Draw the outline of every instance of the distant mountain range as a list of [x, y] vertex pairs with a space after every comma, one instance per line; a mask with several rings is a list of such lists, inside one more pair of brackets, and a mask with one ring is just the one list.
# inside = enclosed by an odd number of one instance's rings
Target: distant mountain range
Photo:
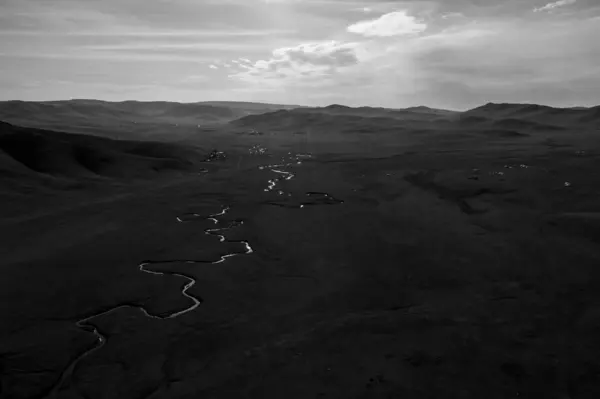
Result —
[[586, 125], [597, 126], [600, 121], [600, 106], [590, 107], [581, 107], [561, 108], [532, 104], [489, 103], [462, 113], [460, 116], [461, 121], [476, 120], [483, 122], [498, 124], [514, 124], [518, 126], [525, 126], [528, 124], [532, 126], [543, 127], [548, 126], [569, 127], [573, 127]]
[[561, 108], [532, 104], [490, 103], [462, 112], [419, 106], [400, 109], [373, 107], [351, 107], [335, 104], [324, 107], [243, 102], [214, 101], [191, 103], [164, 102], [160, 101], [148, 102], [131, 101], [113, 102], [86, 99], [35, 102], [17, 101], [0, 101], [0, 120], [24, 126], [55, 129], [74, 132], [85, 132], [112, 137], [112, 131], [138, 132], [127, 137], [139, 138], [152, 129], [170, 126], [194, 128], [229, 123], [236, 128], [292, 130], [313, 129], [334, 129], [338, 131], [353, 131], [364, 132], [399, 129], [428, 129], [449, 126], [471, 129], [493, 129], [527, 131], [554, 131], [569, 128], [598, 128], [600, 121], [600, 106]]
[[376, 129], [430, 128], [448, 126], [460, 127], [472, 129], [496, 129], [546, 131], [562, 130], [566, 128], [581, 127], [589, 128], [600, 127], [600, 106], [590, 107], [559, 108], [529, 104], [501, 104], [489, 103], [464, 112], [430, 108], [422, 106], [399, 109], [364, 107], [354, 108], [336, 104], [325, 107], [309, 108], [297, 108], [289, 110], [278, 110], [273, 112], [246, 116], [231, 122], [236, 125], [252, 127], [258, 129], [286, 129], [295, 128], [299, 129], [314, 128], [361, 131], [361, 129]]
[[[27, 127], [50, 129], [76, 133], [82, 133], [113, 138], [123, 138], [164, 141], [177, 137], [189, 136], [191, 130], [228, 122], [245, 116], [285, 109], [292, 109], [298, 106], [241, 102], [224, 102], [220, 101], [192, 103], [183, 103], [158, 101], [148, 102], [133, 101], [111, 102], [89, 99], [77, 99], [73, 100], [33, 102], [25, 101], [0, 101], [0, 120]], [[187, 129], [187, 133], [177, 136], [183, 129]]]
[[165, 102], [141, 102], [137, 101], [109, 102], [97, 100], [81, 99], [75, 100], [35, 102], [17, 101], [8, 101], [0, 102], [0, 119], [6, 120], [25, 119], [47, 120], [51, 122], [58, 118], [86, 118], [95, 117], [142, 122], [150, 120], [157, 122], [174, 123], [186, 123], [190, 124], [220, 122], [231, 120], [251, 114], [268, 112], [283, 109], [292, 109], [298, 106], [236, 102], [211, 102], [189, 103]]

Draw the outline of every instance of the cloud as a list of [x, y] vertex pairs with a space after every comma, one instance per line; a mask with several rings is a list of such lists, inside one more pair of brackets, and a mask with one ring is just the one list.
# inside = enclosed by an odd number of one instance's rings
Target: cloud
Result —
[[[235, 59], [231, 61], [231, 62], [239, 67], [247, 69], [251, 69], [253, 65], [252, 61], [248, 60], [250, 59], [242, 58], [238, 58], [240, 59]], [[231, 68], [231, 64], [229, 64], [230, 66]]]
[[[584, 81], [596, 88], [600, 83], [600, 47], [595, 39], [600, 33], [600, 24], [591, 19], [583, 19], [574, 24], [568, 20], [540, 20], [525, 24], [516, 20], [493, 20], [458, 25], [433, 35], [416, 38], [409, 43], [396, 44], [389, 54], [376, 61], [386, 69], [377, 72], [398, 83], [395, 93], [397, 97], [421, 98], [419, 102], [445, 107], [469, 107], [485, 101], [514, 102], [531, 102], [551, 104], [570, 103], [580, 93], [582, 102], [589, 102], [593, 95], [582, 89]], [[399, 60], [405, 63], [402, 67]], [[576, 42], [577, 46], [569, 45]]]
[[272, 52], [276, 59], [281, 59], [302, 64], [307, 64], [331, 66], [345, 66], [353, 64], [357, 62], [353, 43], [341, 43], [337, 41], [329, 41], [325, 42], [321, 42], [301, 44], [297, 46], [277, 49]]
[[36, 49], [25, 49], [7, 52], [0, 51], [0, 58], [4, 58], [3, 62], [6, 60], [13, 60], [13, 62], [35, 59], [40, 60], [55, 60], [63, 63], [77, 60], [82, 61], [100, 61], [110, 63], [116, 62], [121, 63], [153, 62], [178, 63], [184, 64], [193, 63], [202, 63], [214, 60], [214, 55], [208, 54], [204, 51], [190, 53], [189, 51], [183, 52], [179, 50], [174, 52], [165, 50], [158, 52], [152, 49], [148, 50], [141, 49], [134, 51], [113, 49], [115, 50], [93, 50], [73, 48], [65, 48], [58, 51], [52, 51]]
[[427, 28], [426, 24], [416, 19], [415, 17], [408, 15], [406, 11], [395, 11], [383, 15], [376, 19], [358, 22], [352, 25], [348, 26], [347, 31], [353, 33], [360, 34], [369, 37], [384, 37], [415, 34], [422, 32]]
[[189, 75], [175, 82], [169, 82], [171, 86], [185, 85], [191, 83], [204, 83], [209, 81], [210, 79], [209, 77], [202, 75]]
[[[256, 62], [251, 69], [232, 75], [241, 81], [253, 83], [250, 87], [280, 101], [320, 104], [336, 102], [352, 105], [370, 105], [399, 107], [419, 104], [456, 109], [465, 109], [488, 101], [509, 102], [532, 102], [556, 105], [575, 103], [589, 104], [600, 100], [591, 88], [600, 85], [600, 48], [595, 38], [600, 36], [600, 25], [597, 18], [578, 18], [576, 25], [571, 18], [530, 20], [526, 25], [521, 18], [495, 17], [475, 21], [458, 18], [449, 26], [428, 34], [413, 35], [401, 41], [373, 39], [350, 44], [341, 42], [326, 42], [318, 52], [316, 43], [275, 50], [272, 58]], [[345, 48], [350, 59], [329, 57]], [[333, 70], [326, 65], [344, 65]]]
[[355, 50], [358, 43], [344, 43], [334, 40], [330, 41], [306, 43], [291, 47], [285, 47], [273, 50], [271, 59], [265, 60], [259, 60], [248, 66], [240, 65], [246, 70], [230, 75], [232, 78], [248, 82], [254, 82], [266, 79], [283, 79], [288, 81], [296, 79], [305, 79], [309, 77], [321, 77], [335, 73], [337, 69], [354, 65], [359, 62]]
[[578, 0], [560, 0], [558, 1], [549, 3], [542, 7], [535, 8], [533, 11], [536, 12], [545, 11], [549, 11], [559, 7], [561, 7], [574, 4]]
[[440, 17], [443, 19], [462, 18], [466, 17], [465, 16], [465, 15], [459, 12], [451, 12], [449, 13], [444, 14]]
[[202, 40], [209, 38], [230, 38], [235, 40], [238, 37], [266, 37], [276, 35], [287, 35], [296, 32], [288, 29], [215, 29], [181, 30], [176, 29], [166, 30], [159, 29], [153, 30], [149, 30], [131, 27], [124, 28], [113, 28], [109, 30], [91, 30], [83, 29], [75, 31], [58, 31], [38, 30], [29, 28], [25, 29], [4, 29], [0, 30], [0, 36], [76, 36], [113, 37], [129, 37], [149, 39], [173, 38], [192, 39]]
[[216, 65], [212, 64], [210, 64], [209, 67], [211, 69], [218, 69], [218, 67]]
[[359, 7], [357, 8], [353, 8], [352, 11], [360, 12], [365, 13], [370, 13], [374, 11], [371, 7]]
[[184, 53], [196, 50], [202, 51], [211, 50], [226, 50], [235, 51], [246, 50], [253, 47], [244, 43], [220, 43], [216, 42], [184, 43], [163, 43], [151, 42], [145, 43], [144, 42], [126, 42], [111, 44], [94, 44], [78, 46], [78, 48], [96, 51], [120, 51], [131, 52], [139, 51], [154, 52], [179, 52]]

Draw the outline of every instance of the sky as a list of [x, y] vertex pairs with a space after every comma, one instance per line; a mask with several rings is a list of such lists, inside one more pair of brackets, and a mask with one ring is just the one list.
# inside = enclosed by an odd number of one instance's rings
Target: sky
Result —
[[337, 103], [352, 106], [377, 106], [399, 108], [418, 105], [461, 110], [492, 102], [536, 103], [557, 106], [591, 106], [600, 104], [600, 0], [415, 0], [411, 1], [297, 0], [0, 0], [0, 100], [45, 100], [92, 98], [113, 101], [131, 100], [191, 102], [217, 100], [249, 101], [320, 106]]

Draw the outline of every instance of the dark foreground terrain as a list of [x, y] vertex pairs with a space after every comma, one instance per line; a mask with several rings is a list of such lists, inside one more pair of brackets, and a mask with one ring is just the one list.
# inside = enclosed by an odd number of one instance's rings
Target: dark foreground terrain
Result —
[[186, 136], [186, 144], [121, 141], [4, 126], [0, 139], [1, 220], [0, 339], [0, 398], [21, 398], [600, 398], [600, 140], [596, 109], [576, 110], [552, 119], [541, 109], [489, 105], [461, 115], [426, 109], [410, 111], [430, 115], [411, 118], [364, 109], [355, 120], [340, 106], [322, 110], [285, 111], [246, 117], [199, 136]]

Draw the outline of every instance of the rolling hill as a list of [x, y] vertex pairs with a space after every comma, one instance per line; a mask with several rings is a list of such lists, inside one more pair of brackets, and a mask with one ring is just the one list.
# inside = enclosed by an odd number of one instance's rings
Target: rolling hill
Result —
[[587, 108], [583, 107], [561, 108], [552, 107], [543, 105], [531, 104], [495, 103], [488, 103], [484, 105], [467, 111], [460, 114], [460, 119], [464, 120], [470, 118], [484, 118], [492, 121], [495, 123], [512, 124], [510, 125], [520, 124], [524, 126], [538, 128], [546, 128], [552, 125], [560, 127], [569, 127], [580, 126], [583, 124], [591, 124], [592, 127], [600, 125], [600, 107]]
[[337, 104], [324, 107], [300, 108], [245, 116], [231, 122], [235, 126], [256, 129], [315, 129], [362, 132], [375, 132], [383, 130], [403, 129], [458, 130], [499, 134], [503, 135], [518, 136], [517, 131], [523, 136], [537, 132], [555, 132], [573, 128], [596, 129], [600, 123], [600, 107], [586, 108], [582, 107], [566, 108], [558, 108], [540, 105], [526, 104], [499, 104], [490, 103], [464, 112], [436, 109], [422, 106], [399, 109], [364, 107], [354, 108]]
[[[0, 120], [27, 127], [46, 128], [77, 133], [85, 133], [114, 138], [117, 133], [125, 133], [124, 137], [131, 139], [169, 140], [163, 133], [168, 127], [193, 128], [227, 122], [244, 116], [269, 112], [280, 109], [290, 109], [296, 106], [269, 104], [229, 102], [183, 103], [161, 101], [147, 102], [134, 101], [112, 102], [83, 99], [74, 100], [34, 102], [24, 101], [0, 101]], [[168, 136], [177, 137], [177, 132], [171, 132]]]
[[395, 129], [411, 127], [421, 127], [457, 115], [455, 111], [440, 110], [423, 107], [417, 107], [410, 109], [396, 109], [369, 107], [361, 107], [355, 108], [337, 104], [333, 104], [325, 107], [299, 108], [288, 110], [278, 110], [273, 112], [246, 116], [231, 122], [234, 126], [240, 126], [258, 129], [322, 129], [342, 131], [369, 131], [376, 132], [380, 129]]
[[174, 144], [118, 140], [16, 126], [0, 121], [0, 175], [7, 176], [24, 177], [103, 178], [133, 178], [155, 176], [157, 172], [187, 170], [202, 158], [197, 148], [185, 147]]

